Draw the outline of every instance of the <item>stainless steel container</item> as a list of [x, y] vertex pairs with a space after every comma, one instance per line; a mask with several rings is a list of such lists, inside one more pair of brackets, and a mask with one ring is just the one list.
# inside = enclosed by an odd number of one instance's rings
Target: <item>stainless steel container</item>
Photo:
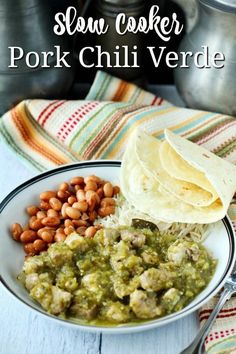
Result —
[[227, 114], [236, 115], [236, 0], [198, 0], [198, 17], [195, 25], [191, 32], [186, 35], [180, 45], [179, 52], [184, 52], [191, 51], [195, 53], [202, 50], [202, 46], [209, 46], [209, 61], [212, 62], [212, 52], [221, 52], [225, 55], [224, 67], [219, 69], [213, 67], [207, 68], [197, 68], [194, 64], [192, 57], [188, 62], [191, 68], [185, 68], [177, 67], [174, 73], [176, 86], [181, 96], [189, 107], [220, 112]]
[[72, 68], [63, 67], [59, 68], [54, 68], [55, 60], [55, 55], [48, 60], [50, 68], [41, 68], [41, 59], [39, 66], [33, 69], [28, 67], [24, 59], [17, 61], [18, 68], [9, 68], [10, 62], [10, 53], [9, 46], [16, 47], [20, 47], [24, 50], [25, 54], [32, 51], [39, 53], [43, 51], [51, 51], [55, 53], [55, 45], [60, 46], [62, 51], [70, 51], [68, 40], [64, 37], [56, 36], [53, 31], [54, 20], [53, 9], [49, 1], [43, 0], [30, 0], [24, 1], [6, 0], [0, 0], [0, 36], [1, 40], [0, 51], [0, 114], [2, 114], [24, 98], [58, 98], [64, 96], [69, 90], [73, 82], [74, 77], [73, 60], [72, 55], [68, 58]]
[[[103, 35], [97, 36], [96, 40], [96, 44], [101, 46], [102, 50], [111, 54], [111, 64], [112, 68], [106, 68], [106, 62], [104, 62], [104, 69], [115, 76], [131, 81], [138, 81], [142, 79], [143, 73], [143, 36], [139, 33], [135, 34], [127, 32], [125, 35], [119, 35], [116, 31], [115, 26], [116, 16], [120, 13], [125, 13], [127, 17], [132, 16], [137, 19], [141, 16], [144, 16], [145, 4], [145, 0], [98, 0], [96, 3], [96, 9], [97, 17], [103, 17], [109, 26], [109, 31]], [[124, 65], [124, 46], [129, 46], [129, 61], [132, 65], [133, 59], [131, 52], [133, 48], [137, 46], [136, 52], [137, 52], [139, 68], [123, 68], [125, 67], [120, 68], [114, 67], [116, 65], [116, 61], [115, 57], [112, 53], [115, 51], [119, 50], [120, 54], [120, 66]]]

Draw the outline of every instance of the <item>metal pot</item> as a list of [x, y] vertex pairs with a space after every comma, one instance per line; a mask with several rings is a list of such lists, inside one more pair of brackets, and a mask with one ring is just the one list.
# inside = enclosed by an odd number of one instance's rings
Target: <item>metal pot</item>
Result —
[[[119, 35], [116, 31], [115, 26], [116, 16], [120, 13], [125, 13], [127, 17], [131, 16], [137, 19], [143, 15], [145, 7], [145, 0], [130, 0], [127, 5], [127, 0], [96, 0], [96, 11], [98, 17], [103, 17], [109, 26], [109, 31], [105, 34], [96, 37], [96, 45], [101, 46], [102, 50], [111, 54], [111, 68], [107, 68], [105, 62], [104, 63], [105, 70], [111, 74], [126, 80], [131, 81], [139, 80], [143, 76], [142, 63], [143, 60], [142, 55], [143, 39], [141, 35], [127, 32], [125, 35]], [[123, 68], [125, 67], [119, 68], [115, 67], [116, 60], [112, 53], [118, 49], [121, 53], [123, 46], [129, 46], [129, 62], [131, 62], [131, 52], [133, 47], [136, 46], [138, 56], [139, 68]], [[124, 57], [121, 56], [119, 65], [124, 66]]]
[[49, 1], [43, 0], [30, 0], [24, 1], [6, 0], [0, 0], [0, 35], [1, 39], [0, 54], [0, 115], [13, 106], [24, 98], [58, 98], [63, 96], [67, 93], [71, 86], [74, 78], [73, 61], [72, 54], [68, 60], [73, 68], [54, 68], [55, 56], [48, 60], [50, 68], [41, 68], [41, 63], [37, 68], [33, 69], [29, 68], [23, 59], [17, 62], [18, 68], [9, 68], [10, 60], [10, 53], [9, 46], [20, 47], [27, 53], [33, 51], [39, 53], [43, 51], [50, 51], [55, 52], [55, 45], [60, 46], [62, 51], [70, 51], [67, 41], [64, 37], [56, 36], [53, 31], [54, 20], [53, 15], [53, 10]]
[[189, 107], [221, 112], [227, 114], [236, 115], [236, 78], [235, 74], [236, 70], [236, 5], [235, 1], [229, 0], [198, 0], [198, 15], [196, 23], [192, 30], [184, 38], [180, 45], [179, 52], [185, 52], [190, 51], [194, 53], [201, 51], [204, 45], [209, 47], [209, 60], [212, 62], [211, 53], [216, 52], [222, 52], [225, 56], [224, 67], [219, 69], [213, 67], [209, 68], [198, 68], [194, 65], [192, 57], [189, 61], [190, 68], [185, 68], [177, 67], [174, 73], [176, 86], [181, 96]]

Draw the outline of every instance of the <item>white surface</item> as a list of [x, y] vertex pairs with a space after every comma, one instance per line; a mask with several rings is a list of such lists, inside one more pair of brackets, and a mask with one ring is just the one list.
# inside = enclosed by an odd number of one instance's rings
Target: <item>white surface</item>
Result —
[[[55, 324], [51, 321], [40, 317], [29, 310], [13, 298], [0, 284], [0, 354], [101, 354], [178, 354], [194, 337], [197, 332], [198, 326], [196, 313], [169, 325], [153, 330], [138, 334], [120, 335], [105, 335], [84, 333], [78, 330], [68, 329], [63, 326]], [[34, 173], [25, 167], [18, 161], [16, 157], [0, 144], [0, 201], [14, 188], [18, 185], [34, 175]], [[10, 258], [11, 256], [10, 250], [6, 250]], [[172, 91], [169, 94], [173, 101]], [[169, 95], [165, 95], [167, 99]]]

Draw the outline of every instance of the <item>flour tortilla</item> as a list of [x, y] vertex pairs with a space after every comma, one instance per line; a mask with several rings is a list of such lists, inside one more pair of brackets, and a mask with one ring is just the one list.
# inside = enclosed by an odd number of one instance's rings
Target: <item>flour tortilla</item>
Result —
[[[209, 206], [218, 199], [218, 195], [204, 176], [200, 176], [201, 173], [195, 169], [197, 173], [196, 179], [190, 178], [186, 172], [179, 179], [179, 177], [165, 169], [162, 161], [169, 157], [164, 150], [164, 155], [162, 155], [162, 146], [164, 142], [162, 143], [153, 137], [140, 131], [136, 136], [136, 152], [139, 160], [145, 170], [149, 171], [155, 177], [162, 187], [171, 193], [177, 198], [193, 206]], [[180, 167], [181, 160], [185, 162], [180, 156], [179, 158], [178, 163]], [[167, 160], [166, 165], [170, 167], [169, 165], [171, 161]], [[199, 176], [200, 178], [201, 183], [197, 183]], [[173, 149], [170, 145], [170, 149], [173, 150]], [[186, 174], [187, 178], [185, 178], [185, 174]]]
[[[174, 222], [191, 223], [211, 223], [222, 219], [226, 214], [228, 207], [236, 188], [236, 167], [223, 160], [204, 149], [166, 130], [165, 135], [168, 145], [162, 143], [156, 139], [137, 129], [131, 137], [123, 157], [121, 168], [121, 190], [127, 200], [139, 210], [149, 215], [158, 221], [162, 221], [170, 223]], [[167, 151], [166, 160], [162, 153]]]
[[174, 178], [193, 184], [208, 192], [211, 196], [208, 204], [204, 206], [209, 205], [218, 198], [217, 192], [215, 190], [212, 185], [209, 181], [204, 173], [193, 167], [179, 155], [177, 153], [171, 145], [166, 141], [162, 141], [160, 148], [160, 156], [161, 164], [163, 168], [167, 173], [169, 175]]

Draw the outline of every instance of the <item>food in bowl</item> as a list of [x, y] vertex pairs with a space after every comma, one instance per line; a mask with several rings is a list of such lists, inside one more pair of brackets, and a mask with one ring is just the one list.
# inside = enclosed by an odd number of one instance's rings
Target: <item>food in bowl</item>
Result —
[[98, 223], [94, 225], [95, 220], [99, 217], [101, 219], [115, 212], [115, 201], [114, 197], [119, 193], [120, 187], [112, 185], [109, 181], [105, 181], [94, 175], [83, 177], [79, 176], [73, 177], [69, 183], [65, 182], [61, 183], [58, 190], [53, 190], [41, 192], [39, 205], [28, 206], [26, 210], [29, 218], [28, 224], [23, 227], [18, 223], [14, 223], [11, 227], [11, 232], [13, 239], [22, 243], [26, 254], [31, 255], [35, 255], [47, 249], [51, 243], [65, 240], [68, 235], [76, 231], [81, 235], [89, 237], [93, 237], [100, 226]]
[[[108, 182], [94, 180], [87, 186], [87, 176], [81, 183], [65, 188], [66, 195], [61, 207], [54, 198], [58, 199], [58, 193], [45, 200], [41, 197], [40, 212], [48, 212], [53, 206], [58, 215], [46, 215], [46, 219], [55, 216], [59, 218], [61, 225], [46, 225], [49, 229], [53, 228], [54, 240], [47, 244], [48, 249], [42, 249], [37, 252], [29, 252], [22, 271], [19, 276], [32, 298], [51, 314], [65, 318], [97, 325], [113, 325], [128, 324], [166, 316], [182, 309], [198, 296], [208, 285], [215, 271], [217, 262], [200, 242], [208, 235], [206, 224], [210, 224], [224, 216], [236, 185], [233, 179], [234, 167], [198, 147], [189, 146], [185, 139], [173, 137], [170, 132], [165, 132], [168, 143], [163, 145], [144, 133], [136, 132], [130, 140], [121, 165], [121, 191]], [[80, 193], [88, 205], [86, 211], [79, 210], [78, 205]], [[86, 196], [92, 192], [98, 196], [90, 206]], [[93, 209], [96, 213], [96, 217], [83, 219]], [[57, 239], [58, 228], [65, 233], [62, 238]], [[100, 212], [104, 206], [109, 207], [109, 212]], [[107, 194], [105, 190], [106, 183], [112, 192]], [[43, 232], [37, 230], [37, 236], [42, 239]], [[219, 167], [227, 171], [226, 179]], [[77, 215], [71, 213], [73, 208], [78, 209]], [[217, 169], [218, 173], [217, 179], [212, 173]], [[79, 225], [82, 220], [90, 224]], [[19, 240], [25, 241], [21, 233]], [[65, 203], [65, 217], [62, 208]], [[206, 158], [210, 166], [208, 172]], [[97, 192], [102, 189], [103, 196]], [[81, 233], [81, 227], [87, 230]], [[194, 157], [189, 157], [190, 150]], [[39, 241], [34, 239], [33, 244]]]
[[210, 255], [204, 246], [192, 240], [189, 234], [176, 240], [176, 236], [168, 233], [161, 234], [157, 228], [150, 230], [147, 223], [144, 230], [131, 227], [105, 228], [97, 231], [93, 238], [83, 237], [76, 233], [72, 233], [63, 241], [50, 245], [48, 250], [37, 256], [28, 257], [24, 263], [23, 269], [19, 277], [29, 292], [30, 296], [51, 314], [65, 318], [71, 318], [93, 324], [111, 325], [141, 321], [161, 317], [180, 310], [196, 297], [208, 284], [215, 270], [216, 262]]

